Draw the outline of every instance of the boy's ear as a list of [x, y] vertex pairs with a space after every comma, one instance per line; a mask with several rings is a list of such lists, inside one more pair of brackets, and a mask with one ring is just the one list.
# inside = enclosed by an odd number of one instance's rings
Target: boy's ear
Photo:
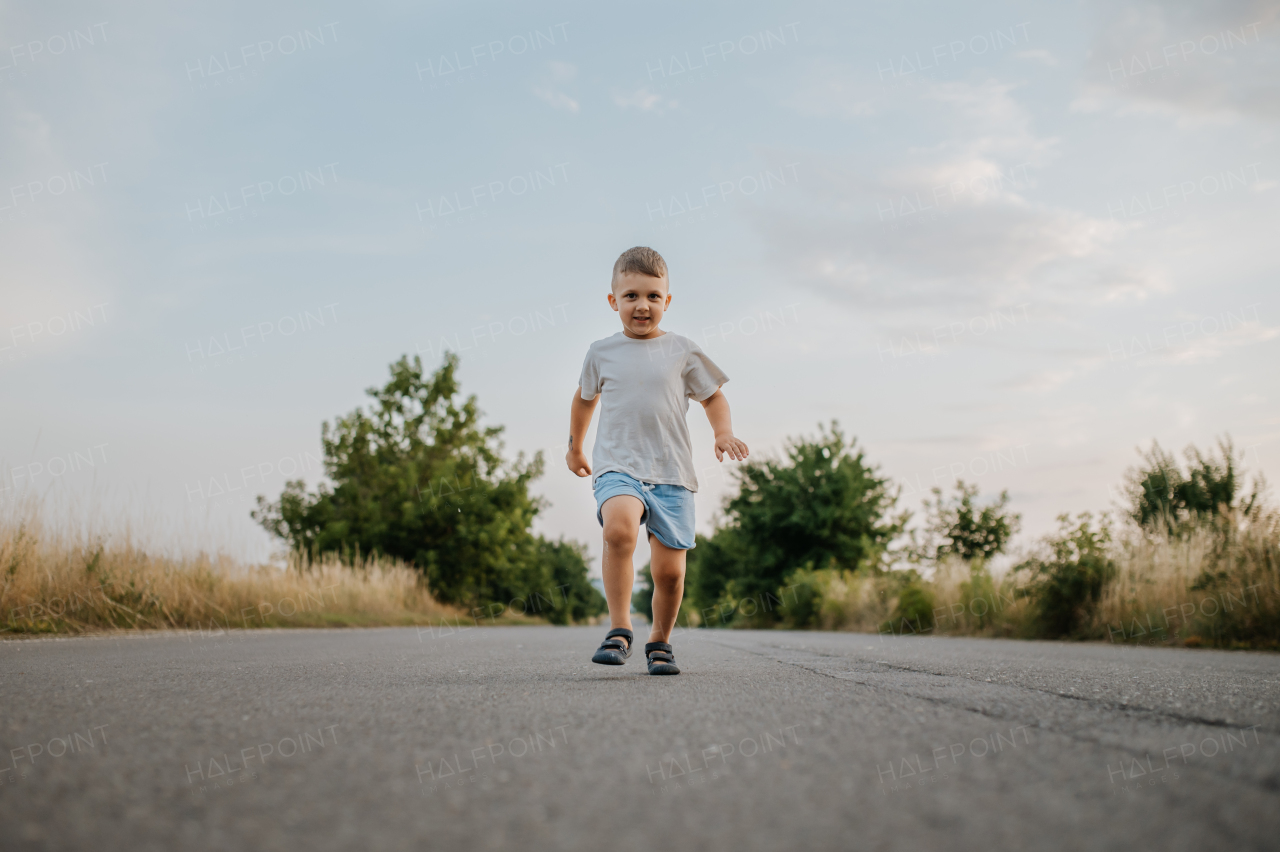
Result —
[[612, 309], [616, 312], [619, 310], [614, 294], [611, 292], [607, 295], [608, 302]]

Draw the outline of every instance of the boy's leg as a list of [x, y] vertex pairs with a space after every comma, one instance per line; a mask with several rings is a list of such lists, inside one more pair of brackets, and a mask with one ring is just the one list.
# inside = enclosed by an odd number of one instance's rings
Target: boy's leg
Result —
[[601, 506], [604, 545], [602, 564], [602, 575], [612, 628], [633, 628], [630, 616], [632, 590], [634, 579], [633, 556], [637, 541], [640, 522], [645, 507], [642, 501], [636, 497], [624, 494], [609, 498]]
[[652, 600], [653, 621], [649, 642], [669, 643], [671, 632], [676, 622], [683, 595], [687, 551], [674, 549], [665, 545], [655, 536], [650, 533], [651, 558], [650, 565], [654, 588]]

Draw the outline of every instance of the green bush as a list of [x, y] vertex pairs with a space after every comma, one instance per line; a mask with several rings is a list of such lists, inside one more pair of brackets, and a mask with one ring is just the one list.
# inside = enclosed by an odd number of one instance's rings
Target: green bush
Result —
[[894, 622], [900, 624], [904, 622], [912, 624], [917, 632], [925, 632], [934, 628], [934, 597], [931, 591], [918, 581], [912, 581], [901, 590], [893, 618]]
[[[784, 458], [743, 461], [737, 471], [739, 492], [725, 503], [726, 521], [710, 538], [699, 537], [690, 557], [688, 588], [699, 610], [730, 602], [776, 598], [788, 583], [787, 576], [798, 566], [809, 565], [837, 571], [878, 570], [888, 543], [904, 530], [907, 513], [895, 514], [896, 494], [887, 477], [882, 477], [866, 460], [863, 452], [833, 424], [816, 438], [789, 441]], [[780, 608], [750, 618], [761, 624], [794, 618]]]
[[786, 592], [781, 598], [784, 602], [778, 608], [774, 617], [783, 627], [795, 629], [821, 628], [824, 604], [833, 573], [830, 569], [814, 570], [811, 563], [788, 574], [784, 581]]
[[1112, 531], [1105, 517], [1094, 528], [1092, 513], [1084, 512], [1073, 522], [1068, 514], [1059, 515], [1059, 532], [1044, 539], [1039, 554], [1017, 565], [1013, 571], [1029, 573], [1029, 583], [1020, 592], [1032, 599], [1036, 611], [1038, 634], [1045, 638], [1064, 638], [1076, 636], [1081, 625], [1085, 623], [1100, 599], [1104, 585], [1116, 575], [1116, 566], [1108, 551]]
[[960, 597], [959, 602], [964, 608], [964, 617], [975, 629], [984, 630], [995, 622], [1001, 603], [994, 580], [981, 559], [975, 559], [969, 566], [969, 578], [960, 583]]
[[882, 600], [886, 599], [893, 605], [890, 619], [879, 626], [879, 632], [897, 635], [910, 635], [931, 632], [935, 625], [935, 596], [915, 569], [903, 571], [891, 571], [881, 576], [877, 582]]

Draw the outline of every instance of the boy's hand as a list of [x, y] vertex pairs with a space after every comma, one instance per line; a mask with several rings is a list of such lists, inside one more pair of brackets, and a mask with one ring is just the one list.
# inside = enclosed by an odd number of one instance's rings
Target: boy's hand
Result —
[[591, 476], [591, 468], [585, 455], [581, 450], [571, 449], [566, 454], [566, 462], [570, 470], [576, 475], [580, 477]]
[[717, 436], [715, 442], [715, 453], [718, 461], [723, 461], [724, 455], [728, 455], [731, 459], [740, 461], [746, 458], [749, 452], [746, 444], [740, 440], [736, 439], [732, 434]]

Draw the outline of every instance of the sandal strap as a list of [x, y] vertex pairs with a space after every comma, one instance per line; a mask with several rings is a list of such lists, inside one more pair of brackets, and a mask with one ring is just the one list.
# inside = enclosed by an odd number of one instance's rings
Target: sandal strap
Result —
[[674, 658], [672, 654], [659, 651], [648, 652], [648, 658], [650, 663], [657, 661], [664, 662], [670, 662], [674, 663]]
[[625, 637], [630, 645], [634, 641], [634, 636], [632, 630], [625, 628], [616, 628], [611, 630], [607, 633], [605, 638], [608, 639], [615, 637]]
[[661, 651], [669, 653], [672, 653], [673, 649], [671, 645], [667, 643], [657, 642], [650, 642], [645, 645], [645, 650], [646, 654], [652, 651]]
[[[625, 628], [614, 628], [607, 633], [601, 648], [612, 648], [628, 654], [634, 643], [634, 636], [632, 630]], [[626, 640], [625, 645], [619, 641], [619, 637]]]

